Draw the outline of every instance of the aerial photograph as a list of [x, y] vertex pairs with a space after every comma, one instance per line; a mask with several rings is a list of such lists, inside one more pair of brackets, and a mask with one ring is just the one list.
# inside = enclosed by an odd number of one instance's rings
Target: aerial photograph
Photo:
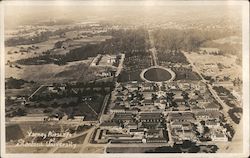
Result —
[[6, 5], [4, 9], [4, 70], [5, 94], [4, 98], [5, 106], [4, 114], [5, 120], [5, 149], [6, 154], [69, 153], [102, 154], [135, 153], [227, 153], [243, 153], [243, 123], [243, 94], [242, 5], [156, 5], [136, 3], [113, 3], [109, 5], [100, 5], [89, 3], [82, 5], [46, 5], [42, 5]]

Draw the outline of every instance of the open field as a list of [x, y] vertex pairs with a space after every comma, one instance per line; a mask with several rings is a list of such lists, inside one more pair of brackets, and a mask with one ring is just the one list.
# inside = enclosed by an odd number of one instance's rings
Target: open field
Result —
[[[241, 80], [242, 78], [242, 67], [236, 64], [236, 56], [229, 56], [211, 55], [207, 54], [189, 53], [185, 53], [188, 57], [189, 58], [193, 61], [196, 66], [200, 71], [202, 73], [206, 75], [214, 77], [217, 76], [223, 77], [224, 76], [228, 76], [233, 79], [239, 77]], [[221, 65], [219, 68], [218, 64]]]
[[215, 40], [212, 41], [220, 44], [230, 43], [231, 44], [241, 44], [242, 40], [241, 37], [237, 36], [231, 36], [223, 38], [222, 38]]
[[[77, 69], [82, 70], [80, 71], [85, 71], [85, 69], [80, 68], [84, 65], [88, 65], [91, 61], [91, 59], [88, 60], [72, 62], [71, 62], [67, 65], [60, 66], [52, 64], [36, 65], [23, 65], [22, 64], [21, 69], [17, 68], [14, 68], [6, 67], [6, 72], [5, 76], [6, 78], [13, 77], [19, 79], [23, 79], [28, 81], [32, 81], [43, 82], [49, 84], [49, 83], [58, 82], [66, 80], [69, 80], [73, 78], [77, 78], [81, 77], [81, 73], [74, 71]], [[70, 73], [70, 72], [74, 72], [75, 73]], [[67, 73], [64, 72], [66, 71]]]

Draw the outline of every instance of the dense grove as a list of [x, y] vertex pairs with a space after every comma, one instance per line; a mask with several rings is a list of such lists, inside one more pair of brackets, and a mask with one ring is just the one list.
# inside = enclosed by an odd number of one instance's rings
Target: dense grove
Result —
[[163, 64], [169, 62], [173, 63], [177, 63], [188, 64], [188, 62], [186, 58], [183, 53], [182, 54], [179, 50], [178, 52], [163, 52], [165, 53], [161, 52], [157, 53], [157, 56], [160, 64]]
[[26, 83], [35, 83], [33, 81], [29, 82], [30, 81], [26, 81], [22, 79], [18, 79], [11, 77], [5, 80], [7, 81], [5, 83], [6, 89], [18, 89], [22, 88], [22, 86]]
[[[158, 29], [160, 30], [155, 30], [153, 33], [155, 44], [159, 51], [163, 52], [167, 50], [174, 51], [180, 50], [191, 51], [196, 51], [202, 46], [206, 46], [210, 47], [214, 46], [210, 43], [212, 43], [215, 45], [215, 43], [210, 41], [215, 40], [217, 39], [235, 35], [235, 32], [227, 31], [212, 30], [208, 31], [198, 30], [189, 29], [185, 30], [171, 29]], [[235, 51], [229, 48], [231, 48], [231, 47], [220, 45], [220, 48], [224, 48], [222, 50], [227, 53], [234, 53]], [[218, 46], [220, 44], [216, 44]]]
[[[112, 35], [113, 38], [97, 44], [88, 44], [81, 47], [70, 50], [69, 52], [64, 55], [53, 55], [53, 50], [49, 50], [52, 52], [49, 52], [44, 55], [43, 55], [36, 57], [18, 60], [17, 63], [25, 65], [32, 65], [49, 64], [53, 63], [59, 65], [63, 65], [68, 63], [66, 62], [69, 62], [83, 60], [87, 59], [89, 57], [94, 57], [98, 54], [114, 54], [125, 53], [127, 58], [128, 57], [133, 56], [146, 52], [147, 44], [146, 39], [147, 33], [146, 35], [146, 30], [140, 29], [136, 30], [119, 30], [111, 31], [107, 34]], [[55, 48], [61, 47], [61, 42], [59, 42], [55, 44]]]

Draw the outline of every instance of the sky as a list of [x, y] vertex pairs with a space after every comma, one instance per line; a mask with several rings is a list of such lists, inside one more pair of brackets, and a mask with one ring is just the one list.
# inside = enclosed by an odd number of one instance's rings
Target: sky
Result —
[[134, 4], [128, 3], [122, 4], [116, 3], [107, 5], [106, 3], [102, 3], [97, 5], [96, 3], [79, 3], [81, 4], [67, 2], [63, 4], [59, 3], [50, 4], [43, 3], [40, 5], [36, 3], [31, 4], [31, 3], [16, 5], [6, 5], [4, 9], [5, 27], [10, 28], [25, 24], [30, 24], [42, 21], [50, 20], [55, 19], [59, 19], [81, 21], [85, 21], [93, 19], [98, 19], [110, 21], [125, 21], [129, 23], [139, 23], [143, 20], [150, 23], [173, 20], [185, 22], [185, 19], [207, 20], [219, 18], [224, 17], [238, 21], [241, 14], [240, 6], [216, 5], [187, 5], [189, 6], [181, 5], [153, 5], [149, 3], [139, 3]]

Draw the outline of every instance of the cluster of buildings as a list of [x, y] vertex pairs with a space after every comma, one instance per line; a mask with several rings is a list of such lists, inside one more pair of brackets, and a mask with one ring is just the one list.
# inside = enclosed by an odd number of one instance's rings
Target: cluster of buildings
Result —
[[111, 143], [151, 143], [168, 143], [180, 142], [186, 140], [201, 142], [206, 141], [228, 141], [228, 138], [231, 137], [230, 133], [224, 128], [222, 120], [224, 117], [220, 111], [220, 107], [212, 98], [211, 94], [206, 90], [206, 86], [200, 82], [193, 83], [171, 82], [166, 84], [142, 83], [130, 82], [132, 83], [121, 84], [117, 84], [116, 88], [113, 92], [111, 98], [111, 102], [109, 106], [109, 113], [110, 117], [102, 122], [96, 132], [94, 139], [95, 143], [106, 143], [111, 141]]
[[[123, 112], [125, 113], [131, 110], [135, 112], [137, 111], [158, 112], [162, 112], [176, 110], [181, 111], [190, 110], [190, 104], [197, 104], [198, 101], [201, 104], [207, 102], [211, 97], [209, 93], [206, 93], [206, 86], [201, 83], [197, 84], [193, 83], [177, 83], [173, 82], [171, 83], [162, 83], [161, 85], [152, 83], [139, 83], [121, 84], [117, 86], [115, 91], [113, 91], [112, 98], [112, 102], [110, 106], [111, 107], [110, 112]], [[184, 94], [188, 94], [190, 99], [185, 99]]]
[[168, 135], [166, 129], [165, 121], [163, 115], [160, 113], [142, 113], [138, 114], [126, 113], [114, 113], [112, 119], [108, 121], [106, 121], [100, 124], [100, 128], [97, 131], [95, 136], [94, 141], [98, 143], [106, 143], [110, 141], [112, 142], [110, 143], [136, 143], [134, 142], [141, 143], [167, 143], [168, 139]]
[[166, 118], [168, 127], [170, 128], [171, 141], [173, 142], [177, 142], [185, 140], [189, 140], [198, 142], [211, 141], [228, 141], [228, 138], [232, 136], [230, 134], [227, 130], [221, 123], [222, 122], [221, 120], [223, 116], [223, 114], [216, 110], [214, 111], [208, 111], [204, 110], [206, 111], [193, 112], [171, 113], [168, 114]]

